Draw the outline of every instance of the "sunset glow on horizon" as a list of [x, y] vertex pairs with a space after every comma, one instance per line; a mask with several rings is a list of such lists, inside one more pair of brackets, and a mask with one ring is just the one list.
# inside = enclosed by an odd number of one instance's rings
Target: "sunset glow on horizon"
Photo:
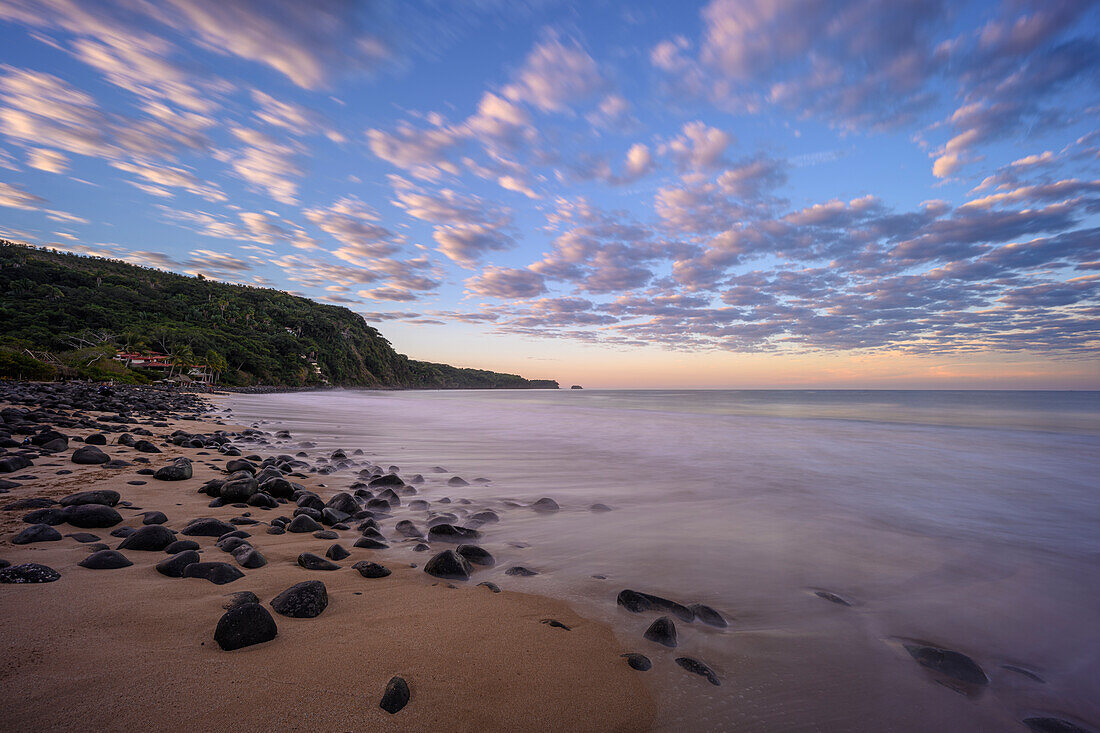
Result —
[[0, 237], [228, 281], [276, 288], [355, 310], [410, 357], [600, 388], [1100, 389], [1100, 4], [1073, 0], [950, 3], [921, 0], [709, 0], [689, 4], [551, 1], [470, 3], [255, 0], [1, 0], [0, 5]]

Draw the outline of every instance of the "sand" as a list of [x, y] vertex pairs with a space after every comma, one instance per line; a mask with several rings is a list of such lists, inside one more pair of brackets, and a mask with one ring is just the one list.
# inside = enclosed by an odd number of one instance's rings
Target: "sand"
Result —
[[[24, 527], [21, 511], [0, 512], [0, 557], [14, 564], [37, 561], [61, 572], [58, 582], [36, 585], [0, 585], [0, 636], [5, 650], [0, 666], [4, 729], [177, 730], [558, 730], [581, 731], [645, 730], [653, 727], [657, 704], [641, 673], [631, 670], [618, 655], [631, 650], [607, 626], [581, 617], [563, 601], [507, 590], [496, 594], [472, 581], [450, 583], [427, 576], [420, 568], [431, 553], [351, 548], [356, 532], [343, 532], [340, 541], [352, 553], [335, 572], [308, 571], [294, 564], [299, 552], [322, 554], [332, 542], [304, 534], [266, 535], [264, 525], [244, 528], [269, 564], [228, 585], [217, 586], [201, 579], [169, 579], [153, 570], [165, 553], [122, 551], [135, 565], [117, 570], [90, 570], [76, 566], [89, 550], [72, 539], [12, 547], [11, 536]], [[202, 482], [221, 473], [203, 464], [222, 455], [169, 446], [148, 465], [158, 467], [179, 454], [193, 458], [194, 479], [167, 483], [133, 473], [140, 465], [118, 471], [70, 463], [71, 449], [18, 473], [39, 477], [0, 497], [0, 505], [28, 496], [59, 497], [92, 488], [113, 488], [140, 510], [117, 506], [129, 526], [141, 526], [141, 511], [163, 510], [175, 531], [196, 517], [231, 518], [244, 510], [206, 507], [210, 497], [194, 493]], [[221, 652], [212, 635], [230, 593], [249, 590], [264, 603], [295, 582], [316, 579], [326, 583], [330, 606], [316, 619], [293, 619], [273, 614], [280, 631], [276, 640], [231, 652]], [[377, 706], [388, 679], [400, 674], [411, 688], [411, 702], [392, 716]], [[386, 564], [394, 573], [382, 579], [364, 579], [350, 566], [361, 559]], [[235, 562], [214, 546], [217, 538], [191, 538], [202, 544], [203, 561]], [[109, 536], [110, 529], [82, 530], [59, 524], [62, 534], [88, 530], [116, 548], [121, 540]], [[170, 427], [196, 432], [232, 427], [182, 421]], [[143, 455], [120, 445], [102, 446], [115, 459]], [[298, 480], [324, 497], [335, 491], [319, 487], [316, 479]], [[254, 518], [290, 514], [287, 510], [252, 510]], [[568, 631], [540, 622], [551, 617], [572, 628]], [[148, 481], [143, 487], [126, 484], [136, 479]], [[65, 429], [69, 436], [91, 432]]]

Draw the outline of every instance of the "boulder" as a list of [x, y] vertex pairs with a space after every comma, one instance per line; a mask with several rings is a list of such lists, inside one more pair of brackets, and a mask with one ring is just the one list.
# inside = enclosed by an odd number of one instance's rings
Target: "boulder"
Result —
[[80, 504], [67, 508], [66, 522], [73, 526], [86, 529], [93, 528], [106, 528], [120, 524], [123, 520], [120, 514], [112, 507], [99, 504]]
[[0, 583], [7, 584], [25, 584], [54, 582], [62, 576], [57, 571], [47, 566], [36, 563], [25, 563], [20, 565], [14, 565], [0, 569]]
[[323, 582], [318, 580], [310, 580], [295, 584], [278, 594], [271, 602], [272, 608], [278, 613], [285, 616], [296, 618], [314, 618], [318, 616], [327, 608], [328, 602], [327, 590]]
[[269, 641], [277, 636], [277, 626], [269, 611], [257, 603], [245, 603], [229, 609], [219, 620], [213, 637], [223, 651], [230, 651]]
[[435, 555], [424, 565], [424, 572], [436, 577], [450, 579], [468, 580], [472, 572], [470, 564], [464, 557], [452, 550], [446, 550]]
[[166, 576], [176, 578], [184, 577], [184, 572], [185, 568], [193, 564], [199, 563], [201, 560], [200, 554], [195, 550], [183, 550], [157, 563], [155, 567], [156, 571]]
[[96, 446], [92, 445], [87, 445], [75, 450], [71, 457], [71, 462], [82, 465], [96, 465], [105, 464], [110, 461], [110, 457]]
[[162, 467], [153, 474], [155, 479], [165, 481], [179, 481], [192, 479], [193, 473], [191, 462], [187, 457], [181, 457], [175, 459], [172, 463]]
[[242, 572], [228, 563], [220, 562], [197, 562], [186, 566], [183, 570], [183, 578], [201, 578], [209, 581], [217, 585], [222, 585], [236, 580], [245, 576]]
[[338, 543], [333, 543], [327, 550], [325, 556], [329, 559], [335, 561], [339, 561], [348, 557], [350, 553], [348, 550]]
[[677, 647], [677, 637], [675, 625], [671, 618], [667, 616], [661, 616], [654, 621], [644, 633], [644, 638], [650, 641], [672, 648]]
[[108, 549], [98, 551], [91, 554], [78, 564], [82, 567], [93, 569], [117, 569], [131, 566], [134, 564], [118, 551]]
[[312, 518], [304, 514], [300, 514], [293, 519], [286, 528], [287, 531], [293, 533], [309, 533], [322, 530], [322, 526]]
[[558, 504], [551, 498], [544, 497], [536, 501], [532, 506], [535, 511], [547, 513], [557, 512], [560, 508]]
[[351, 567], [358, 571], [364, 578], [373, 579], [385, 577], [391, 574], [390, 570], [384, 566], [379, 564], [367, 561], [359, 561]]
[[486, 550], [477, 545], [463, 544], [456, 547], [456, 552], [475, 565], [490, 567], [495, 564], [495, 560], [491, 554]]
[[138, 529], [123, 540], [118, 549], [127, 549], [141, 551], [162, 551], [175, 541], [175, 534], [167, 528], [161, 525], [147, 525]]
[[22, 545], [40, 542], [55, 541], [60, 541], [63, 537], [58, 531], [48, 524], [35, 524], [26, 528], [16, 535], [11, 541], [13, 545]]
[[190, 522], [180, 533], [186, 536], [199, 536], [220, 537], [229, 532], [234, 531], [235, 527], [223, 521], [213, 518], [198, 518]]
[[705, 624], [720, 628], [724, 628], [728, 627], [728, 623], [721, 613], [714, 609], [704, 604], [692, 604], [687, 607], [691, 610], [695, 617]]
[[297, 559], [297, 564], [302, 567], [308, 570], [317, 570], [328, 571], [339, 570], [341, 566], [326, 559], [312, 553], [301, 553]]
[[105, 506], [113, 507], [117, 505], [121, 498], [119, 492], [107, 489], [100, 489], [80, 492], [69, 495], [60, 500], [60, 504], [65, 507], [72, 506], [90, 504], [107, 505]]

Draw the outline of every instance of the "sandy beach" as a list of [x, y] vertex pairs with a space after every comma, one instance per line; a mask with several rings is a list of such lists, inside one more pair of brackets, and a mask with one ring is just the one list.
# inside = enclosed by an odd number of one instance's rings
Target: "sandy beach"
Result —
[[[208, 479], [223, 478], [226, 458], [215, 451], [172, 445], [162, 438], [178, 429], [197, 434], [241, 427], [180, 418], [152, 431], [161, 454], [143, 454], [116, 441], [133, 424], [109, 423], [105, 450], [113, 460], [149, 457], [151, 462], [119, 468], [72, 464], [70, 457], [93, 428], [61, 428], [70, 440], [69, 449], [34, 459], [33, 466], [2, 476], [19, 484], [0, 498], [0, 507], [31, 497], [57, 500], [79, 491], [110, 489], [120, 493], [120, 525], [84, 531], [63, 523], [53, 527], [64, 535], [89, 531], [113, 549], [121, 542], [109, 533], [121, 527], [142, 528], [144, 512], [163, 511], [167, 528], [180, 532], [192, 519], [251, 517], [264, 523], [240, 526], [267, 563], [222, 586], [200, 578], [168, 578], [153, 567], [168, 556], [162, 551], [121, 550], [132, 566], [104, 571], [79, 567], [91, 547], [72, 538], [12, 545], [30, 509], [0, 511], [0, 558], [13, 566], [37, 562], [61, 573], [56, 582], [0, 585], [4, 656], [0, 664], [0, 683], [6, 692], [4, 729], [217, 730], [644, 730], [652, 727], [656, 708], [650, 690], [620, 655], [632, 651], [605, 625], [582, 617], [561, 601], [505, 589], [499, 594], [476, 583], [442, 580], [424, 573], [423, 564], [433, 553], [419, 553], [417, 567], [395, 559], [396, 551], [353, 548], [357, 530], [338, 530], [339, 540], [318, 539], [310, 533], [265, 534], [270, 517], [290, 515], [293, 503], [271, 510], [208, 505], [211, 497], [196, 491]], [[274, 639], [233, 651], [222, 651], [213, 636], [232, 594], [251, 590], [265, 608], [283, 590], [307, 579], [324, 582], [329, 604], [317, 618], [290, 618], [272, 612], [279, 633]], [[322, 555], [336, 541], [351, 552], [336, 571], [307, 570], [295, 562], [303, 551]], [[192, 479], [164, 482], [134, 472], [144, 467], [158, 468], [181, 456], [192, 459]], [[411, 698], [393, 715], [378, 706], [389, 680], [397, 675], [407, 682]], [[215, 546], [218, 537], [176, 537], [198, 541], [203, 562], [237, 562]], [[361, 559], [381, 563], [392, 571], [388, 577], [367, 579], [350, 567]], [[327, 499], [321, 475], [291, 479]]]

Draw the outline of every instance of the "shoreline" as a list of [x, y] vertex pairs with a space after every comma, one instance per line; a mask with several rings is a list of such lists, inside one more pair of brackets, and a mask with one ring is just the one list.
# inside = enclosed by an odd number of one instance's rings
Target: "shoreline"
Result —
[[[216, 423], [207, 411], [176, 411], [177, 420], [156, 413], [141, 426], [162, 453], [141, 453], [116, 441], [139, 423], [95, 418], [63, 428], [55, 414], [29, 424], [28, 429], [50, 424], [70, 439], [67, 449], [32, 460], [34, 465], [0, 475], [1, 479], [24, 478], [0, 497], [0, 508], [31, 496], [56, 501], [74, 492], [106, 489], [119, 491], [122, 522], [109, 528], [82, 530], [65, 523], [52, 526], [64, 535], [89, 532], [113, 549], [120, 541], [109, 533], [121, 527], [162, 526], [177, 532], [198, 517], [260, 521], [238, 524], [267, 563], [249, 570], [213, 545], [217, 537], [186, 537], [200, 543], [202, 562], [226, 562], [245, 576], [221, 586], [196, 578], [168, 578], [153, 568], [169, 556], [162, 551], [121, 550], [132, 566], [103, 571], [79, 567], [94, 542], [78, 543], [73, 537], [13, 546], [13, 536], [30, 525], [21, 518], [34, 509], [0, 511], [0, 558], [14, 565], [35, 561], [61, 573], [56, 583], [0, 585], [0, 608], [8, 653], [0, 666], [0, 680], [8, 694], [8, 725], [41, 729], [69, 728], [74, 722], [104, 730], [193, 727], [200, 714], [205, 727], [336, 730], [446, 727], [457, 730], [556, 729], [589, 730], [649, 729], [654, 723], [657, 708], [642, 678], [618, 656], [627, 651], [610, 627], [584, 618], [562, 601], [504, 589], [500, 594], [478, 585], [477, 574], [468, 582], [437, 579], [422, 571], [425, 561], [448, 545], [434, 542], [409, 568], [402, 551], [352, 548], [359, 531], [324, 528], [338, 539], [319, 539], [311, 533], [266, 534], [271, 518], [291, 515], [292, 500], [271, 509], [209, 506], [210, 496], [194, 492], [206, 481], [225, 478], [224, 464], [237, 459], [210, 449], [161, 442], [172, 433], [238, 432], [242, 427]], [[275, 639], [233, 651], [221, 651], [212, 636], [231, 594], [253, 591], [277, 623]], [[315, 618], [289, 618], [271, 610], [271, 598], [298, 582], [321, 580], [327, 588], [328, 606]], [[72, 452], [85, 445], [76, 439], [100, 432], [107, 438], [104, 452], [133, 464], [115, 468], [71, 463]], [[294, 562], [302, 551], [322, 555], [336, 541], [351, 553], [334, 572], [307, 570]], [[406, 680], [412, 694], [407, 706], [392, 715], [378, 707], [388, 680], [397, 675]], [[191, 458], [192, 479], [162, 482], [135, 470], [165, 466], [178, 457]], [[323, 475], [294, 471], [293, 482], [327, 500], [334, 491], [324, 486]], [[350, 566], [361, 559], [383, 564], [392, 571], [388, 577], [365, 579]], [[395, 511], [377, 521], [388, 536], [402, 512]], [[164, 525], [142, 525], [145, 512], [165, 513]], [[242, 444], [242, 453], [272, 454], [261, 446]], [[126, 396], [145, 392], [137, 388], [115, 388]]]

